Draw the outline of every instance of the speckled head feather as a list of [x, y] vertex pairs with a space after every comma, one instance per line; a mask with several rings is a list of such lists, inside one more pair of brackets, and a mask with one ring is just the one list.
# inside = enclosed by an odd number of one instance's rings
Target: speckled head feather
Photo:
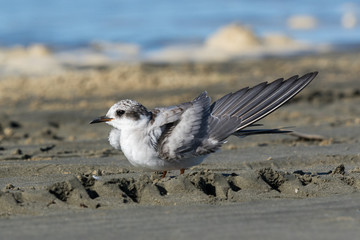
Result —
[[106, 115], [108, 116], [123, 117], [129, 118], [135, 120], [135, 121], [139, 120], [142, 115], [147, 116], [150, 114], [146, 108], [141, 104], [134, 100], [126, 99], [118, 102], [111, 107]]

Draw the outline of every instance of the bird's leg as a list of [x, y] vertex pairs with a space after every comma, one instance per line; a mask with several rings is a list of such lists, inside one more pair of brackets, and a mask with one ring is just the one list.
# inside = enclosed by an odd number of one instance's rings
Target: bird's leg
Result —
[[167, 171], [163, 171], [163, 173], [161, 177], [161, 178], [165, 178], [165, 177], [167, 173]]
[[180, 170], [180, 174], [184, 174], [185, 170], [186, 169], [182, 168]]

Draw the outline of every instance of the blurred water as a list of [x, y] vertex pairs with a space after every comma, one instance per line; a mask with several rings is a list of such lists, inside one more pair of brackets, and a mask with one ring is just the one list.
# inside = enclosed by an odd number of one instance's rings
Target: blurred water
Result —
[[[85, 46], [94, 41], [124, 42], [138, 44], [146, 51], [174, 44], [186, 44], [202, 42], [208, 36], [222, 26], [232, 22], [240, 22], [250, 26], [260, 35], [276, 32], [284, 33], [294, 38], [312, 43], [355, 44], [360, 43], [360, 22], [352, 29], [345, 29], [341, 23], [341, 19], [345, 12], [351, 12], [360, 20], [359, 10], [360, 0], [349, 2], [337, 0], [312, 0], [294, 1], [272, 0], [244, 0], [240, 1], [230, 0], [184, 0], [180, 1], [154, 0], [143, 1], [137, 0], [128, 1], [122, 0], [63, 0], [59, 1], [47, 0], [0, 0], [0, 46], [10, 46], [18, 44], [27, 45], [34, 43], [42, 43], [53, 47], [68, 48]], [[306, 30], [295, 30], [288, 27], [287, 18], [298, 14], [311, 15], [317, 19], [318, 23], [314, 29]]]

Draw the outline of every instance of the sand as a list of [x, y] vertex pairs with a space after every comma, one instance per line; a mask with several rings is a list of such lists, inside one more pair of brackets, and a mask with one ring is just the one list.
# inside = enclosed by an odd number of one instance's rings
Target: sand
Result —
[[[185, 239], [193, 238], [210, 239], [229, 238], [266, 239], [355, 239], [360, 232], [360, 111], [359, 52], [348, 52], [281, 58], [255, 59], [220, 63], [134, 64], [122, 64], [84, 68], [68, 68], [60, 74], [7, 76], [0, 80], [0, 213], [1, 239], [32, 239], [49, 238], [53, 239], [140, 238], [157, 239], [162, 238]], [[249, 137], [241, 139], [231, 137], [222, 150], [206, 159], [203, 164], [189, 169], [181, 176], [178, 171], [170, 171], [165, 179], [160, 179], [160, 174], [142, 171], [131, 166], [121, 152], [111, 148], [107, 142], [108, 126], [87, 124], [94, 118], [104, 114], [115, 101], [124, 98], [136, 99], [149, 107], [172, 104], [192, 99], [203, 90], [207, 90], [213, 99], [232, 91], [264, 81], [305, 73], [310, 71], [320, 71], [319, 76], [308, 87], [289, 103], [260, 122], [268, 128], [290, 126], [298, 133], [305, 134], [306, 138], [287, 134]]]

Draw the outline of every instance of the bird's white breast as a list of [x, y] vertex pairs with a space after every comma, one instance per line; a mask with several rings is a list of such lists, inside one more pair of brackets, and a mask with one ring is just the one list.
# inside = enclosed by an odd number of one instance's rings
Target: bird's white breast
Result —
[[158, 154], [151, 144], [150, 141], [150, 137], [148, 133], [142, 131], [131, 129], [133, 130], [121, 130], [113, 129], [110, 133], [109, 137], [109, 141], [112, 146], [117, 149], [122, 150], [125, 156], [133, 166], [142, 168], [148, 170], [157, 170], [161, 171], [166, 170], [173, 170], [183, 168], [187, 168], [201, 163], [206, 156], [199, 156], [199, 157], [176, 160], [164, 160], [158, 157]]
[[110, 131], [108, 139], [111, 146], [118, 150], [121, 150], [120, 136], [121, 132], [120, 130], [114, 128]]
[[145, 132], [137, 129], [125, 130], [121, 130], [113, 129], [109, 135], [109, 142], [113, 147], [122, 151], [131, 164], [137, 167], [141, 167], [146, 169], [157, 170], [163, 170], [164, 161], [158, 158], [157, 153], [150, 143], [150, 139], [149, 135]]

